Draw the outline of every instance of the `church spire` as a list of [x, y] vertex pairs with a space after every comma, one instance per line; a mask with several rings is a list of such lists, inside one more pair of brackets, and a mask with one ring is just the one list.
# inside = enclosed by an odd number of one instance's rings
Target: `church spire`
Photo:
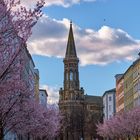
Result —
[[71, 20], [70, 25], [69, 36], [68, 37], [67, 48], [66, 52], [65, 57], [66, 58], [76, 57], [77, 58], [76, 50], [75, 45], [73, 33], [72, 25], [72, 21]]

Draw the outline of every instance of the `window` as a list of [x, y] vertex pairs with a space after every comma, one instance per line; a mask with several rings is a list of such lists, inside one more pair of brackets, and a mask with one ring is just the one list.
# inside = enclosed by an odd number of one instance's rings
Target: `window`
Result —
[[111, 105], [109, 105], [109, 111], [111, 111]]
[[109, 95], [109, 101], [113, 100], [112, 99], [111, 95], [110, 97]]
[[68, 80], [69, 76], [68, 78], [68, 73], [66, 73], [66, 80]]
[[95, 110], [95, 107], [94, 106], [90, 106], [90, 110]]
[[70, 79], [72, 82], [73, 78], [73, 73], [74, 72], [70, 71]]
[[76, 80], [76, 71], [74, 74], [74, 80]]
[[139, 86], [138, 88], [138, 82], [135, 86], [134, 84], [134, 89], [133, 87], [134, 93], [138, 91], [139, 89], [138, 90]]

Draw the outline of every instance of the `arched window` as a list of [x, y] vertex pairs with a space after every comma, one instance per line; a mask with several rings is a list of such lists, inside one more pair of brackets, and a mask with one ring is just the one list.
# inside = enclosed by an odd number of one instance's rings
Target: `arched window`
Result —
[[74, 76], [74, 80], [78, 79], [77, 78], [77, 74], [75, 70]]
[[72, 82], [73, 78], [73, 73], [74, 72], [70, 71], [70, 79]]
[[66, 80], [70, 79], [69, 78], [68, 72], [66, 72]]

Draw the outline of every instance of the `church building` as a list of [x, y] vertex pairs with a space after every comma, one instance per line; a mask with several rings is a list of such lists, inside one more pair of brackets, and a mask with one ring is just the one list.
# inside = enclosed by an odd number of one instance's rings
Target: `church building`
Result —
[[84, 90], [80, 85], [79, 76], [79, 72], [78, 68], [79, 60], [77, 56], [72, 27], [72, 23], [71, 21], [68, 39], [66, 52], [65, 57], [63, 60], [64, 64], [64, 79], [63, 88], [60, 88], [59, 95], [59, 106], [60, 110], [63, 114], [64, 115], [63, 126], [60, 133], [59, 138], [61, 140], [92, 140], [97, 138], [101, 140], [97, 134], [96, 131], [96, 124], [100, 121], [102, 121], [103, 113], [102, 97], [98, 96], [92, 96], [86, 95], [84, 94]]

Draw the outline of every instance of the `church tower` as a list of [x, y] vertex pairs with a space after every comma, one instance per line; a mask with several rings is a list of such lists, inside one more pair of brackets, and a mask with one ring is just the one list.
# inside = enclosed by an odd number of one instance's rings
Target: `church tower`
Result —
[[68, 39], [66, 52], [65, 57], [63, 60], [64, 64], [64, 80], [63, 91], [61, 87], [60, 92], [60, 101], [65, 100], [81, 100], [85, 97], [84, 96], [83, 88], [80, 89], [79, 75], [78, 66], [79, 60], [77, 56], [75, 44], [73, 33], [72, 25], [72, 21], [70, 24], [70, 27]]
[[[75, 45], [73, 34], [72, 25], [72, 23], [70, 23], [70, 27], [68, 40], [66, 52], [65, 57], [63, 63], [64, 61], [64, 89], [67, 90], [79, 90], [79, 76], [78, 67], [79, 59], [77, 57]], [[74, 100], [74, 96], [73, 98], [74, 95], [71, 95], [71, 96]]]
[[96, 96], [84, 95], [84, 89], [80, 87], [79, 72], [78, 68], [79, 60], [77, 56], [72, 26], [72, 22], [71, 21], [69, 32], [67, 46], [66, 50], [65, 57], [63, 60], [64, 66], [64, 77], [63, 88], [60, 88], [59, 93], [59, 106], [60, 110], [63, 114], [64, 115], [62, 128], [58, 138], [60, 140], [90, 140], [94, 138], [98, 138], [101, 140], [101, 139], [96, 133], [96, 123], [100, 121], [102, 117], [102, 97], [98, 96]]
[[63, 135], [61, 139], [62, 140], [77, 140], [81, 138], [82, 137], [82, 133], [81, 126], [83, 124], [82, 121], [82, 113], [84, 105], [84, 92], [83, 88], [80, 88], [79, 75], [78, 67], [79, 61], [78, 57], [77, 56], [74, 38], [73, 34], [72, 23], [73, 22], [70, 22], [70, 26], [68, 39], [67, 46], [66, 50], [65, 57], [63, 60], [64, 66], [64, 79], [63, 88], [60, 88], [59, 95], [59, 106], [60, 110], [64, 115], [65, 113], [65, 117], [67, 124], [69, 127], [63, 128]]

